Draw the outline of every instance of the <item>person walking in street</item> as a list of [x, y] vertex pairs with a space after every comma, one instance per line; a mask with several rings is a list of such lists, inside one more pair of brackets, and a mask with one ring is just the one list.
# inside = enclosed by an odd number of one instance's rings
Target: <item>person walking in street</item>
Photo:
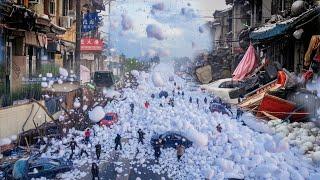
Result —
[[185, 147], [181, 144], [177, 146], [177, 156], [179, 162], [181, 158], [185, 151]]
[[118, 148], [118, 146], [120, 146], [120, 150], [122, 150], [121, 138], [120, 134], [117, 134], [116, 138], [115, 139], [115, 150], [119, 149]]
[[74, 155], [75, 147], [79, 147], [76, 142], [74, 138], [72, 136], [72, 140], [69, 142], [69, 146], [71, 149], [71, 153], [69, 157], [69, 159], [72, 159], [73, 155]]
[[207, 104], [207, 100], [208, 101], [206, 97], [204, 99], [204, 103]]
[[131, 112], [133, 115], [134, 109], [134, 104], [132, 103], [131, 102], [130, 107]]
[[175, 95], [175, 89], [173, 89], [172, 92], [173, 98]]
[[147, 101], [145, 101], [144, 105], [146, 109], [148, 109], [150, 105], [151, 104]]
[[144, 144], [144, 141], [143, 143], [145, 133], [140, 129], [138, 131], [138, 143]]
[[184, 92], [183, 90], [181, 94], [182, 96], [184, 99]]
[[155, 97], [155, 95], [153, 94], [151, 94], [151, 98], [154, 99]]
[[159, 159], [161, 154], [161, 139], [159, 139], [154, 146], [154, 153], [156, 162], [159, 163]]
[[199, 99], [197, 97], [196, 101], [198, 108], [199, 106]]
[[100, 159], [101, 151], [102, 147], [101, 149], [101, 145], [98, 141], [98, 144], [95, 145], [96, 153], [97, 159], [99, 160]]
[[236, 118], [237, 120], [242, 116], [243, 112], [241, 109], [242, 108], [237, 108]]
[[189, 103], [192, 103], [192, 97], [189, 97]]
[[84, 134], [85, 136], [85, 143], [88, 144], [90, 140], [90, 137], [91, 133], [89, 128], [87, 128]]
[[91, 171], [92, 175], [92, 180], [96, 180], [94, 179], [98, 178], [96, 179], [100, 180], [99, 173], [99, 168], [97, 164], [93, 162], [92, 165]]
[[219, 133], [223, 132], [222, 131], [222, 128], [220, 124], [218, 124], [216, 128]]
[[82, 144], [81, 146], [80, 144], [80, 153], [79, 157], [81, 158], [83, 154], [86, 154], [87, 157], [89, 157], [89, 155], [86, 150], [87, 146]]
[[176, 82], [174, 82], [174, 86], [176, 86]]

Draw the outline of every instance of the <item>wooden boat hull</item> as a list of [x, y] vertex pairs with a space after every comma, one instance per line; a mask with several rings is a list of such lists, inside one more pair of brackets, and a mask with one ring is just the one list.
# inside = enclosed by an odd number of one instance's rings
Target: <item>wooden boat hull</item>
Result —
[[261, 112], [266, 112], [271, 115], [280, 119], [284, 120], [288, 118], [288, 116], [291, 121], [300, 121], [307, 118], [307, 114], [304, 110], [300, 110], [296, 111], [297, 107], [295, 103], [267, 94], [265, 94], [259, 106], [257, 116], [261, 117], [265, 116], [265, 114]]

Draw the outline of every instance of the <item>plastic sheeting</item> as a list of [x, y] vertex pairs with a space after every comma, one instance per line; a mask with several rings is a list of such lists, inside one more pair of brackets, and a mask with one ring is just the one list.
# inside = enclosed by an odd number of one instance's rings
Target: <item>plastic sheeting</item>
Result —
[[256, 55], [255, 54], [255, 50], [252, 44], [251, 43], [245, 54], [243, 58], [238, 65], [233, 74], [233, 80], [242, 80], [256, 68], [258, 64], [257, 61]]

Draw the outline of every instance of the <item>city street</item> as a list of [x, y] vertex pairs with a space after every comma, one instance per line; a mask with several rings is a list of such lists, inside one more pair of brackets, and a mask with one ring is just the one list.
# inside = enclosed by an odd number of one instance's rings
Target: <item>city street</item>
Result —
[[0, 0], [0, 180], [24, 179], [29, 180], [95, 180], [316, 180], [320, 180], [320, 0], [13, 0]]

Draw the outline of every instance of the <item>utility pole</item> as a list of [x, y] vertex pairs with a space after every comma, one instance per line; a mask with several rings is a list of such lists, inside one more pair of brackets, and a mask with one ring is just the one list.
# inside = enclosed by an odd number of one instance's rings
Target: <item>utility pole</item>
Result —
[[81, 35], [82, 16], [81, 9], [81, 0], [76, 0], [76, 41], [75, 58], [75, 72], [78, 78], [80, 78], [80, 53]]

